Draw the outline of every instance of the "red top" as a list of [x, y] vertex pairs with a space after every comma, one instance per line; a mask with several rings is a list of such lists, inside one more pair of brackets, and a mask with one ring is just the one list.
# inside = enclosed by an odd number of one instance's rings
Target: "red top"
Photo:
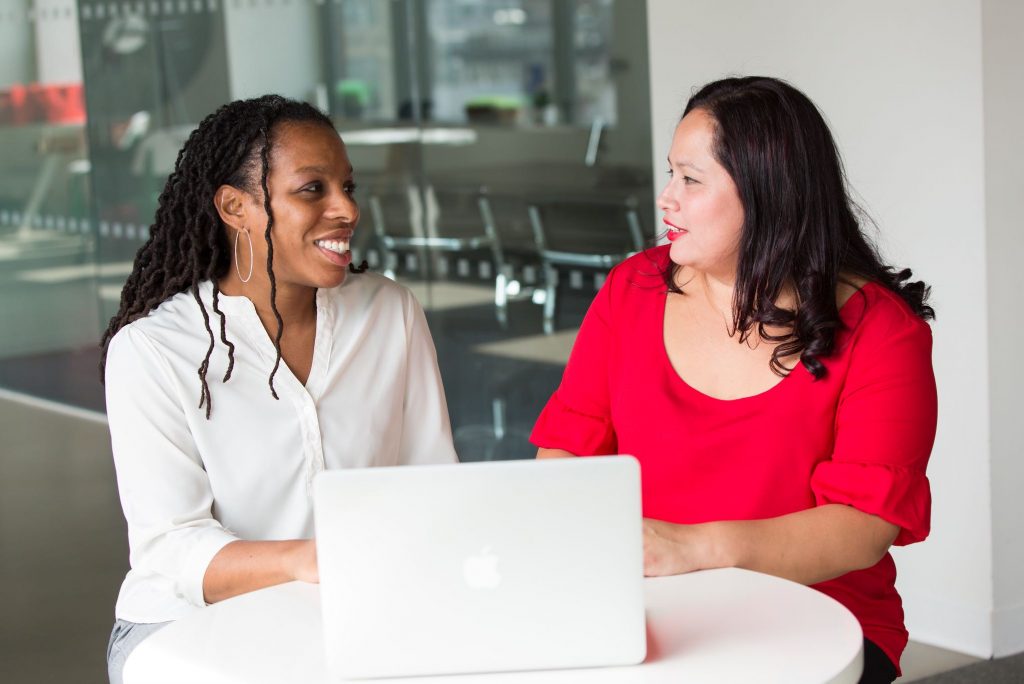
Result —
[[[818, 381], [800, 364], [774, 387], [754, 396], [732, 400], [714, 399], [688, 386], [671, 365], [663, 341], [666, 288], [659, 271], [669, 262], [667, 245], [637, 254], [612, 270], [584, 318], [561, 383], [537, 421], [530, 440], [539, 447], [562, 449], [578, 455], [633, 454], [641, 464], [644, 517], [679, 523], [770, 518], [830, 503], [848, 504], [900, 526], [897, 546], [924, 540], [930, 527], [930, 493], [925, 471], [936, 431], [937, 399], [931, 360], [931, 330], [896, 293], [871, 282], [848, 300], [839, 313], [845, 328], [837, 334], [834, 354], [823, 361], [828, 373]], [[877, 565], [813, 586], [846, 606], [859, 619], [866, 637], [878, 645], [897, 666], [907, 640], [901, 600], [894, 586], [896, 567], [888, 552]]]

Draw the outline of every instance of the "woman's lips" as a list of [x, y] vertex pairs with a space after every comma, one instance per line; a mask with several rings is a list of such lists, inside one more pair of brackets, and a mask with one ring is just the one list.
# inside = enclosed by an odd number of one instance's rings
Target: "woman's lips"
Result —
[[351, 263], [352, 259], [351, 251], [346, 251], [340, 254], [325, 248], [318, 245], [318, 248], [325, 257], [333, 263], [339, 266], [346, 267]]
[[662, 222], [668, 227], [667, 238], [670, 241], [674, 241], [684, 236], [688, 231], [677, 226], [666, 220]]

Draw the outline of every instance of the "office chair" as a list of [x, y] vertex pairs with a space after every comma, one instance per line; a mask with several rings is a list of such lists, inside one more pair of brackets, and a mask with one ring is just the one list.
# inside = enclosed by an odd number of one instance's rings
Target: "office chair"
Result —
[[544, 275], [545, 295], [542, 299], [544, 308], [543, 326], [545, 334], [554, 333], [557, 311], [557, 294], [560, 270], [573, 269], [595, 269], [605, 271], [644, 248], [640, 217], [636, 199], [631, 196], [623, 199], [588, 198], [531, 202], [528, 209], [536, 246]]

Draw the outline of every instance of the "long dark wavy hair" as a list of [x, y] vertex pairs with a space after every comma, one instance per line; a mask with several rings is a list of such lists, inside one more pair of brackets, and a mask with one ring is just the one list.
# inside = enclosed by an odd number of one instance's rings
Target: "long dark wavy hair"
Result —
[[[832, 354], [836, 335], [841, 326], [835, 290], [842, 279], [852, 276], [875, 282], [898, 294], [921, 319], [935, 318], [927, 301], [931, 288], [922, 281], [911, 281], [912, 271], [886, 265], [863, 229], [862, 222], [872, 223], [849, 195], [840, 154], [822, 114], [806, 95], [784, 81], [768, 77], [725, 78], [705, 85], [689, 98], [683, 116], [698, 108], [709, 114], [715, 125], [713, 155], [734, 180], [744, 211], [733, 307], [733, 326], [744, 343], [755, 331], [763, 341], [776, 344], [770, 364], [773, 371], [782, 377], [788, 372], [780, 359], [797, 354], [805, 368], [818, 380], [827, 372], [821, 360]], [[671, 262], [661, 273], [670, 292], [683, 293], [675, 278], [680, 267]], [[795, 291], [796, 305], [793, 311], [775, 304], [787, 286]], [[767, 326], [789, 331], [779, 335], [768, 334]]]
[[[100, 371], [102, 380], [110, 340], [124, 326], [147, 315], [175, 294], [190, 291], [200, 308], [210, 344], [197, 370], [200, 383], [199, 408], [205, 407], [207, 420], [211, 417], [212, 399], [206, 376], [216, 341], [209, 314], [198, 290], [202, 281], [213, 281], [212, 308], [219, 318], [220, 338], [227, 349], [229, 361], [223, 381], [230, 380], [234, 364], [234, 346], [226, 336], [226, 318], [219, 306], [219, 281], [230, 269], [232, 251], [213, 200], [219, 187], [226, 184], [255, 195], [261, 194], [268, 219], [264, 230], [268, 248], [266, 268], [271, 287], [270, 305], [278, 323], [274, 343], [277, 353], [268, 381], [272, 397], [278, 399], [273, 380], [280, 365], [283, 322], [276, 303], [276, 281], [273, 270], [274, 251], [272, 237], [274, 218], [267, 181], [275, 129], [282, 123], [313, 123], [335, 129], [330, 119], [313, 106], [274, 94], [226, 104], [204, 119], [185, 142], [158, 201], [158, 206], [147, 242], [137, 252], [132, 270], [122, 290], [119, 309], [102, 336]], [[364, 272], [365, 262], [358, 267], [350, 265], [351, 272]]]

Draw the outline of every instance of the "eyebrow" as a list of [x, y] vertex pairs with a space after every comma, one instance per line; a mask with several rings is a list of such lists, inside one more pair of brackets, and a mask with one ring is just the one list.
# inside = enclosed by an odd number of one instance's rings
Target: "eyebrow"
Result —
[[699, 172], [703, 172], [703, 169], [687, 161], [681, 161], [673, 163], [670, 157], [667, 160], [670, 166], [689, 167]]
[[[298, 169], [296, 169], [295, 173], [317, 172], [318, 173], [327, 173], [327, 169], [325, 167], [317, 166], [305, 166]], [[350, 165], [346, 170], [347, 175], [352, 175], [355, 169]]]

